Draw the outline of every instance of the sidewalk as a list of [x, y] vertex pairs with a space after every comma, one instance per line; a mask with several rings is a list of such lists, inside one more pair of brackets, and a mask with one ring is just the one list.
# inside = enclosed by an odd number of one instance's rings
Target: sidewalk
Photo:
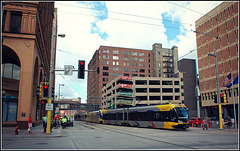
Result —
[[216, 133], [220, 134], [218, 133], [225, 134], [238, 134], [239, 130], [240, 129], [233, 129], [229, 131], [227, 130], [229, 129], [225, 129], [225, 128], [221, 130], [218, 128], [214, 128], [216, 127], [212, 128], [212, 127], [208, 128], [208, 130], [204, 130], [200, 127], [189, 127], [190, 130], [197, 131], [201, 133], [203, 132], [212, 133]]
[[26, 129], [20, 129], [19, 134], [20, 135], [15, 135], [14, 129], [16, 128], [14, 127], [2, 127], [2, 138], [14, 138], [31, 137], [62, 137], [63, 135], [62, 136], [63, 132], [62, 134], [62, 129], [60, 126], [58, 129], [52, 128], [52, 132], [50, 133], [44, 133], [43, 125], [42, 124], [32, 128], [32, 133], [31, 131], [30, 135]]

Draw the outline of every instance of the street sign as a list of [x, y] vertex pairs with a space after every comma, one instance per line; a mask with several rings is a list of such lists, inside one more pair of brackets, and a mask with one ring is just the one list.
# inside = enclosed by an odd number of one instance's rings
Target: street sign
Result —
[[120, 84], [120, 87], [125, 88], [132, 88], [132, 84]]
[[120, 95], [125, 96], [132, 96], [132, 92], [120, 92]]
[[46, 107], [45, 110], [53, 110], [53, 103], [46, 103]]
[[132, 101], [130, 100], [116, 100], [120, 103], [118, 104], [132, 104]]
[[64, 65], [64, 75], [73, 75], [73, 66], [71, 65]]

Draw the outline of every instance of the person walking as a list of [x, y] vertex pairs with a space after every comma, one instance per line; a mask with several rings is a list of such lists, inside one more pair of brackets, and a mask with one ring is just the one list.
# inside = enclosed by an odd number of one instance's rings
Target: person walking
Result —
[[55, 128], [58, 128], [59, 126], [60, 116], [57, 114], [55, 114], [54, 121], [55, 119], [55, 124], [56, 122]]
[[204, 129], [208, 130], [207, 123], [208, 125], [207, 120], [204, 116], [202, 124], [203, 126], [203, 131]]
[[232, 131], [232, 118], [231, 120], [230, 116], [228, 116], [227, 125], [228, 123], [228, 130], [229, 132], [231, 128]]
[[31, 133], [32, 127], [32, 121], [31, 116], [30, 114], [28, 121], [28, 133]]
[[42, 119], [43, 121], [44, 133], [46, 133], [47, 122], [47, 118], [45, 114]]

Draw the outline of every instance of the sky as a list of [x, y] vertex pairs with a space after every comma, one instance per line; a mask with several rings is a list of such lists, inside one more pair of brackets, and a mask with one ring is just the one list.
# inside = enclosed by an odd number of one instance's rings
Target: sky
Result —
[[[55, 69], [63, 69], [65, 65], [73, 65], [76, 71], [78, 67], [78, 60], [85, 60], [85, 70], [88, 70], [88, 65], [95, 51], [102, 45], [129, 48], [151, 50], [154, 43], [161, 43], [163, 48], [172, 48], [172, 46], [177, 46], [179, 60], [184, 58], [191, 59], [197, 59], [196, 42], [196, 35], [193, 31], [195, 30], [195, 21], [200, 18], [223, 2], [221, 1], [55, 1], [55, 8], [57, 8], [58, 34], [64, 33], [67, 37], [63, 38], [57, 37], [56, 65]], [[85, 79], [77, 79], [77, 72], [73, 72], [73, 75], [64, 75], [64, 71], [55, 71], [55, 94], [59, 96], [59, 84], [65, 84], [60, 89], [61, 98], [76, 98], [80, 97], [82, 103], [86, 103], [87, 97], [87, 72], [85, 72]]]

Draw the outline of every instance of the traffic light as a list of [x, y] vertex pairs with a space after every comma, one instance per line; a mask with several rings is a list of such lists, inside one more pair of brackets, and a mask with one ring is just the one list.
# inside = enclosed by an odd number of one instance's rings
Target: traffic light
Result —
[[227, 99], [227, 95], [225, 93], [224, 95], [224, 103], [228, 103]]
[[84, 79], [85, 71], [85, 60], [79, 60], [78, 65], [78, 79]]
[[53, 85], [52, 87], [52, 92], [51, 93], [53, 99], [54, 97], [54, 89], [55, 89]]
[[43, 97], [48, 97], [48, 86], [49, 88], [48, 84], [44, 84], [43, 87]]
[[224, 95], [222, 94], [220, 94], [220, 97], [221, 103], [224, 103]]
[[40, 97], [41, 99], [42, 95], [41, 85], [37, 85], [36, 95]]
[[215, 93], [214, 98], [214, 103], [217, 103], [217, 95]]
[[41, 104], [43, 105], [46, 105], [47, 100], [41, 100]]

